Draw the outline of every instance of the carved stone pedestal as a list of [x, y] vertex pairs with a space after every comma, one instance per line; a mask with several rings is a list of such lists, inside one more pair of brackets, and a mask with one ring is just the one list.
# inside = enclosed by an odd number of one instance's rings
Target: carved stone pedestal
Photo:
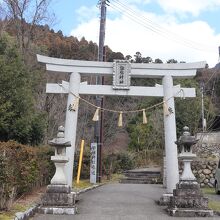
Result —
[[42, 198], [42, 206], [39, 207], [38, 211], [39, 213], [48, 214], [76, 214], [77, 210], [76, 205], [75, 207], [76, 194], [71, 192], [71, 188], [67, 185], [49, 185], [47, 186], [47, 190], [46, 192]]
[[173, 190], [173, 195], [170, 199], [170, 202], [168, 206], [168, 212], [171, 216], [182, 217], [197, 217], [195, 216], [204, 217], [209, 217], [213, 216], [213, 210], [208, 209], [208, 198], [203, 197], [203, 195], [200, 189], [199, 184], [195, 181], [179, 181], [181, 182], [176, 185], [176, 189]]
[[75, 194], [72, 194], [69, 186], [65, 185], [50, 185], [47, 187], [47, 191], [46, 193], [43, 197], [42, 200], [42, 204], [46, 206], [71, 206], [75, 205]]

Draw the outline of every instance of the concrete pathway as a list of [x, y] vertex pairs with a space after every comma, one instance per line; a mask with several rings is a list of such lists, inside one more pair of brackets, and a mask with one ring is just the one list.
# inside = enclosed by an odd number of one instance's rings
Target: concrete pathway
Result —
[[178, 219], [183, 220], [187, 220], [191, 219], [196, 220], [220, 220], [220, 217], [206, 218], [179, 218], [171, 217], [167, 215], [164, 209], [165, 207], [158, 206], [155, 202], [163, 194], [164, 190], [161, 185], [135, 184], [122, 184], [117, 183], [113, 184], [104, 185], [91, 191], [86, 192], [80, 196], [80, 200], [77, 205], [79, 214], [72, 216], [37, 215], [35, 215], [34, 220], [99, 220], [171, 220]]

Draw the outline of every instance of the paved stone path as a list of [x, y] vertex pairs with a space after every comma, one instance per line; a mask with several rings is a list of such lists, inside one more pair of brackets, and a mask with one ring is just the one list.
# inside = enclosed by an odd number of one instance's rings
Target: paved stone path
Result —
[[87, 192], [81, 195], [80, 196], [80, 200], [77, 205], [79, 214], [72, 216], [65, 216], [43, 215], [35, 215], [34, 220], [99, 220], [172, 220], [176, 219], [183, 220], [220, 220], [220, 217], [202, 218], [179, 218], [171, 217], [167, 215], [164, 209], [165, 207], [158, 206], [155, 202], [163, 194], [164, 190], [161, 185], [135, 184], [120, 184], [117, 183], [113, 184], [108, 184]]

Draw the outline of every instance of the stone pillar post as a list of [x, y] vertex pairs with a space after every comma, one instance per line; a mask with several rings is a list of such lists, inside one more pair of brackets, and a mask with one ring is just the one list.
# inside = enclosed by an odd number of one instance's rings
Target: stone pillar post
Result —
[[69, 157], [69, 161], [66, 166], [65, 169], [65, 173], [67, 180], [68, 186], [72, 187], [73, 170], [74, 158], [75, 149], [76, 135], [77, 124], [78, 110], [78, 105], [75, 111], [69, 111], [68, 109], [71, 103], [72, 105], [76, 99], [77, 98], [73, 95], [74, 93], [77, 97], [79, 95], [80, 79], [80, 74], [78, 73], [71, 73], [70, 78], [69, 87], [69, 91], [67, 104], [67, 108], [65, 126], [65, 139], [69, 140], [71, 143], [71, 147], [67, 148], [67, 156]]
[[169, 114], [168, 116], [164, 114], [164, 121], [165, 141], [165, 146], [166, 166], [166, 181], [167, 191], [168, 195], [173, 193], [173, 189], [175, 189], [176, 185], [179, 181], [179, 172], [178, 165], [177, 152], [177, 148], [175, 144], [176, 139], [176, 128], [175, 113], [175, 109], [173, 93], [173, 81], [172, 76], [168, 75], [163, 77], [163, 79], [164, 100], [166, 100], [168, 108], [171, 108], [173, 113]]

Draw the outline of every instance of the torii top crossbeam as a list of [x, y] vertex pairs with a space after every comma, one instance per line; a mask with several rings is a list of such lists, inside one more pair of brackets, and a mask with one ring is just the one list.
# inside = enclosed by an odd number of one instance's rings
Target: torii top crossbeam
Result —
[[[170, 75], [174, 78], [187, 78], [192, 77], [196, 75], [196, 69], [205, 68], [206, 62], [202, 61], [202, 62], [187, 63], [165, 64], [151, 64], [135, 63], [131, 63], [131, 71], [130, 76], [133, 78], [161, 78], [166, 75]], [[46, 57], [48, 56], [37, 55], [38, 62], [46, 63], [46, 67], [48, 71], [69, 72], [69, 73], [76, 72], [83, 74], [105, 75], [113, 75], [113, 62], [84, 61], [80, 60], [73, 60], [56, 58]]]

